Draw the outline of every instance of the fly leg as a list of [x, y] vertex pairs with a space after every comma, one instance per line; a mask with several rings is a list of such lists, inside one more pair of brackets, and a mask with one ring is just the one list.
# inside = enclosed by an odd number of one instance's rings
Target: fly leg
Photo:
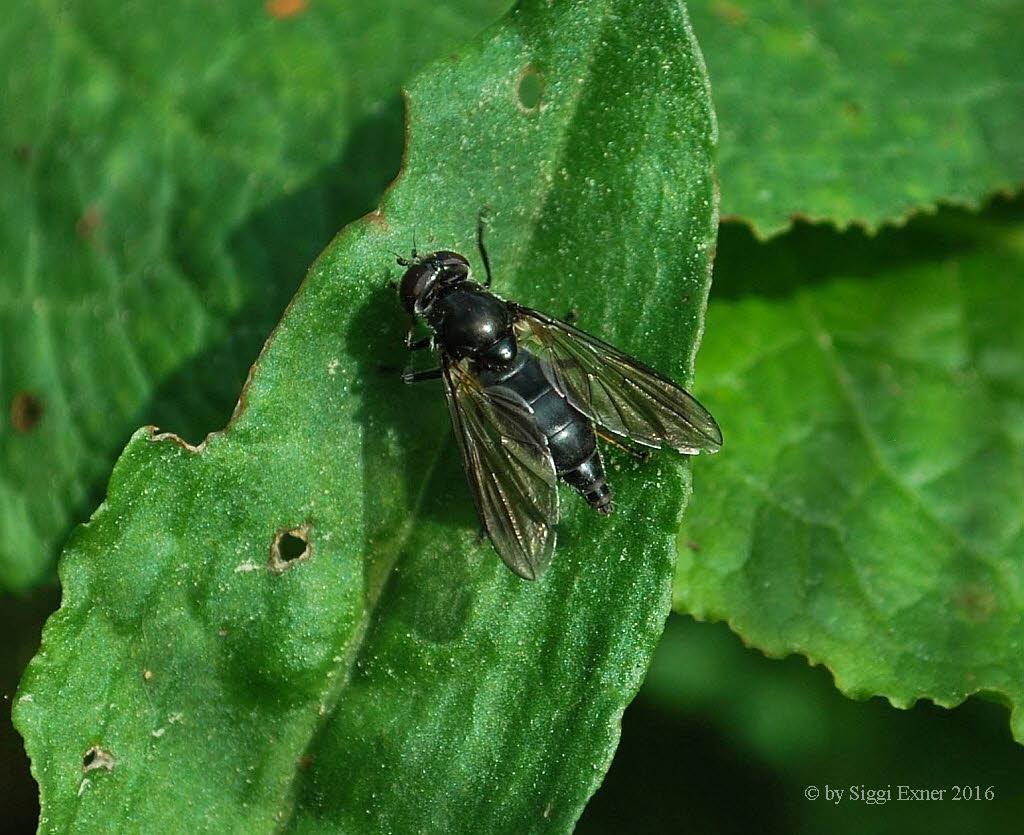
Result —
[[441, 367], [415, 372], [407, 371], [402, 374], [401, 378], [404, 383], [410, 384], [428, 380], [437, 379], [441, 378], [443, 371]]
[[[414, 320], [405, 338], [405, 344], [408, 350], [413, 351], [418, 351], [431, 347], [432, 341], [430, 336], [417, 340], [413, 338], [416, 324]], [[398, 368], [389, 364], [382, 363], [378, 365], [378, 370], [384, 373], [394, 373], [398, 372]], [[406, 367], [403, 377], [412, 371], [411, 361]]]
[[[441, 376], [441, 369], [439, 368], [421, 372], [414, 372], [412, 369], [411, 359], [402, 375], [402, 380], [407, 383], [417, 382], [421, 380], [435, 379]], [[407, 334], [405, 342], [407, 349], [412, 352], [426, 349], [432, 346], [433, 341], [431, 336], [424, 337], [418, 340], [413, 340], [415, 322]]]
[[616, 447], [628, 453], [642, 462], [646, 462], [651, 457], [651, 452], [646, 449], [638, 449], [624, 443], [604, 431], [599, 427], [595, 427], [595, 433], [601, 438]]

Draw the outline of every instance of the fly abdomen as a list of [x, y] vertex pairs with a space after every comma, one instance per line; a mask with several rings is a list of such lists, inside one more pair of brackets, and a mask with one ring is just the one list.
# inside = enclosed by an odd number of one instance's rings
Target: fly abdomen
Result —
[[591, 506], [603, 514], [610, 513], [614, 508], [612, 501], [613, 493], [606, 480], [597, 446], [596, 436], [590, 419], [576, 409], [552, 387], [535, 356], [526, 349], [520, 348], [516, 360], [501, 368], [480, 369], [477, 376], [485, 386], [504, 386], [518, 393], [533, 409], [533, 420], [547, 439], [557, 475], [580, 493]]
[[580, 492], [589, 505], [602, 514], [606, 515], [614, 511], [613, 492], [611, 486], [607, 483], [598, 451], [596, 447], [586, 460], [570, 471], [558, 474], [565, 482]]
[[585, 500], [595, 509], [604, 514], [608, 514], [614, 510], [612, 489], [606, 480], [592, 423], [587, 417], [575, 409], [551, 388], [549, 393], [534, 403], [539, 426], [545, 431], [557, 473], [561, 479], [581, 493]]

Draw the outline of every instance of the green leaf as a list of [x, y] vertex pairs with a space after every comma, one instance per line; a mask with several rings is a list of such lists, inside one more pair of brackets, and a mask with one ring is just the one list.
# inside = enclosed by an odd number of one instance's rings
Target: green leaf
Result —
[[399, 167], [402, 113], [397, 89], [410, 72], [472, 35], [506, 8], [506, 0], [456, 0], [429, 4], [392, 0], [370, 5], [318, 0], [297, 16], [275, 19], [262, 4], [97, 0], [86, 2], [13, 3], [0, 34], [0, 251], [0, 564], [0, 589], [26, 589], [51, 578], [56, 556], [72, 522], [80, 520], [98, 503], [106, 475], [133, 429], [144, 422], [171, 426], [194, 440], [226, 422], [251, 362], [309, 264], [341, 225], [369, 211]]
[[[687, 379], [703, 316], [717, 222], [711, 164], [714, 130], [705, 75], [683, 11], [675, 2], [538, 2], [524, 3], [486, 37], [434, 66], [412, 86], [406, 168], [379, 212], [348, 228], [320, 258], [256, 364], [233, 423], [195, 448], [142, 429], [131, 441], [113, 472], [106, 503], [74, 536], [61, 564], [64, 604], [45, 629], [42, 648], [23, 679], [16, 714], [42, 788], [44, 828], [228, 831], [568, 831], [609, 764], [623, 710], [639, 684], [670, 605], [674, 537], [689, 481], [683, 460], [668, 452], [643, 467], [614, 449], [605, 458], [621, 511], [605, 520], [566, 491], [559, 553], [543, 581], [523, 583], [477, 540], [477, 525], [439, 388], [403, 386], [379, 364], [404, 362], [405, 317], [385, 279], [398, 277], [391, 250], [449, 247], [472, 255], [476, 212], [491, 206], [490, 250], [499, 292], [556, 314], [578, 309], [582, 324], [680, 379]], [[309, 542], [310, 556], [268, 571], [272, 543], [284, 531]]]
[[691, 4], [695, 30], [707, 58], [721, 130], [720, 172], [723, 216], [742, 219], [764, 238], [788, 228], [794, 218], [826, 220], [842, 228], [856, 223], [870, 230], [944, 202], [976, 207], [993, 191], [1018, 188], [1024, 181], [1024, 159], [1018, 140], [1024, 128], [1024, 54], [1019, 43], [1021, 4], [1016, 0], [983, 0], [973, 3], [893, 2], [825, 3], [754, 3], [747, 0], [699, 0]]
[[923, 697], [949, 707], [984, 691], [1013, 706], [1013, 732], [1022, 740], [1021, 591], [1024, 561], [1024, 433], [1024, 297], [1019, 290], [1024, 258], [1024, 206], [1018, 203], [981, 220], [951, 210], [872, 240], [803, 226], [768, 246], [756, 246], [747, 233], [732, 228], [721, 240], [717, 288], [722, 294], [711, 308], [701, 368], [702, 395], [724, 426], [727, 444], [721, 455], [698, 467], [695, 503], [682, 529], [674, 605], [703, 619], [726, 619], [744, 639], [774, 657], [795, 651], [829, 667], [841, 692], [857, 697], [880, 694], [902, 708]]

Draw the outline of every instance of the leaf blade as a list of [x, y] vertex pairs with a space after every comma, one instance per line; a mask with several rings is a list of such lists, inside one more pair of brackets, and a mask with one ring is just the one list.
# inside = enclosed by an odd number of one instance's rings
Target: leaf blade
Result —
[[872, 232], [885, 223], [903, 223], [912, 215], [952, 204], [977, 210], [993, 192], [1013, 193], [1024, 181], [1024, 169], [1015, 144], [1024, 97], [1019, 80], [1024, 69], [1015, 41], [1019, 6], [1011, 0], [938, 8], [929, 3], [817, 5], [790, 3], [768, 6], [730, 0], [704, 0], [691, 4], [695, 29], [707, 56], [721, 127], [722, 216], [747, 222], [762, 240], [786, 231], [797, 219], [831, 223], [841, 229], [855, 223]]
[[[902, 708], [922, 697], [952, 707], [973, 693], [988, 692], [1015, 706], [1021, 698], [1016, 654], [1021, 543], [1019, 495], [1024, 483], [1017, 418], [1021, 411], [1020, 372], [1019, 296], [1014, 289], [1021, 264], [1019, 204], [976, 221], [954, 211], [885, 234], [870, 248], [812, 229], [758, 252], [763, 297], [736, 283], [734, 299], [723, 302], [703, 355], [711, 379], [708, 400], [732, 420], [731, 446], [720, 455], [721, 468], [700, 470], [701, 495], [681, 531], [675, 606], [702, 618], [725, 619], [750, 642], [774, 656], [796, 651], [830, 668], [841, 691], [855, 697], [883, 695]], [[738, 266], [753, 250], [733, 239], [748, 255], [722, 253], [724, 263]], [[1021, 738], [1019, 710], [1010, 718], [1016, 738]], [[814, 262], [809, 255], [825, 250], [831, 254]]]

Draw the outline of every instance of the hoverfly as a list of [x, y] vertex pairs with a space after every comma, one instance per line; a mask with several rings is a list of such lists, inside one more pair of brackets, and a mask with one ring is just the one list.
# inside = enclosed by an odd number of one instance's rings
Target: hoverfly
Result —
[[483, 285], [474, 281], [468, 259], [453, 250], [397, 259], [406, 270], [398, 288], [401, 303], [414, 319], [424, 319], [433, 334], [414, 342], [411, 328], [405, 344], [412, 351], [435, 347], [441, 356], [439, 368], [402, 374], [405, 383], [441, 378], [462, 460], [480, 520], [499, 556], [514, 573], [525, 579], [537, 579], [546, 571], [554, 551], [559, 510], [557, 485], [559, 478], [577, 490], [594, 510], [607, 515], [614, 510], [612, 489], [606, 479], [595, 434], [616, 442], [594, 425], [653, 449], [667, 445], [686, 455], [719, 451], [723, 436], [714, 418], [695, 398], [669, 379], [630, 356], [567, 323], [492, 294], [490, 261], [483, 240], [483, 216], [477, 225], [477, 242], [487, 279]]

